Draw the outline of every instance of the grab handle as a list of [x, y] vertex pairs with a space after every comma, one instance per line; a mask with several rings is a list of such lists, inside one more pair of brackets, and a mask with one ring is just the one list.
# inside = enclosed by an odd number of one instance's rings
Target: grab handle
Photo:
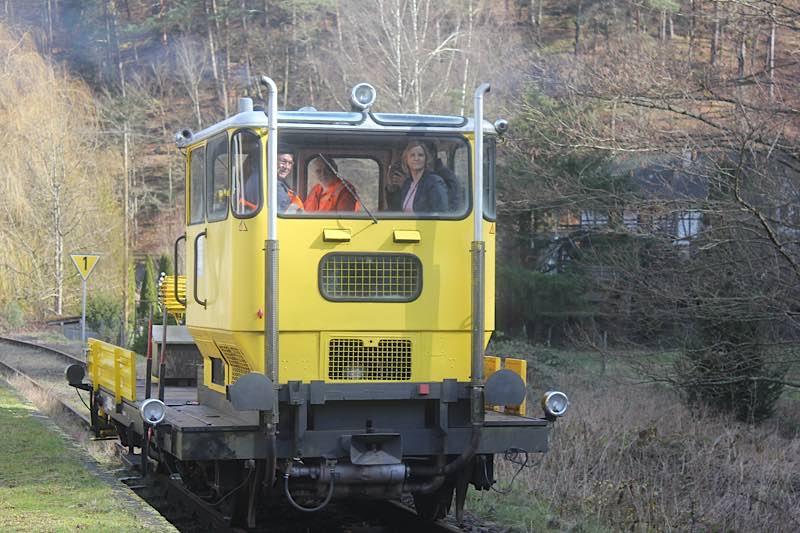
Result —
[[198, 272], [198, 242], [201, 237], [207, 237], [207, 231], [205, 230], [195, 237], [194, 244], [194, 267], [193, 296], [195, 301], [205, 309], [207, 306], [207, 300], [199, 300], [197, 296]]
[[174, 294], [175, 300], [185, 307], [187, 303], [185, 298], [183, 299], [179, 298], [178, 285], [178, 245], [181, 240], [186, 241], [186, 235], [185, 233], [176, 239], [174, 246], [173, 267], [173, 271], [175, 275]]

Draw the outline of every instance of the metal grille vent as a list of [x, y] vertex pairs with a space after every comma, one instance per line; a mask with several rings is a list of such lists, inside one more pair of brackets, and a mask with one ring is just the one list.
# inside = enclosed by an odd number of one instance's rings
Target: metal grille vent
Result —
[[331, 253], [323, 257], [320, 263], [319, 276], [320, 291], [324, 298], [334, 301], [410, 302], [416, 299], [420, 294], [422, 282], [422, 264], [416, 256], [409, 254], [365, 254]]
[[328, 376], [329, 380], [346, 381], [407, 381], [411, 380], [412, 342], [407, 339], [370, 339], [348, 338], [335, 338], [329, 340], [328, 367]]
[[251, 370], [245, 359], [244, 355], [237, 345], [216, 343], [221, 354], [230, 367], [230, 382], [233, 383], [241, 376], [251, 372]]

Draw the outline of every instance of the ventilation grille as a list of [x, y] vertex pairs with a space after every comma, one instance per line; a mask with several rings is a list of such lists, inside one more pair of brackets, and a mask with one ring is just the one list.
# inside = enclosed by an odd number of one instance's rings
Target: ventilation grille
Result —
[[411, 302], [420, 295], [422, 279], [422, 268], [420, 260], [415, 255], [405, 254], [361, 254], [331, 253], [323, 257], [320, 263], [319, 281], [320, 291], [324, 298], [334, 301]]
[[228, 364], [230, 369], [230, 374], [229, 378], [231, 383], [233, 383], [241, 376], [250, 372], [251, 370], [245, 359], [244, 355], [236, 345], [217, 343], [217, 347], [225, 360]]
[[412, 342], [407, 339], [377, 339], [335, 338], [329, 340], [328, 365], [328, 379], [334, 381], [407, 381], [411, 380], [412, 356]]

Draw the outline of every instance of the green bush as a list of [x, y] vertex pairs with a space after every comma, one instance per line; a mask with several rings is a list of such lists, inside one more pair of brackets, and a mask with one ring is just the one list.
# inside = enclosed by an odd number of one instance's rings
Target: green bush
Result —
[[3, 317], [10, 327], [14, 328], [18, 328], [24, 325], [25, 320], [24, 311], [16, 300], [10, 300], [7, 304], [3, 313]]
[[87, 296], [86, 322], [88, 327], [96, 332], [102, 341], [114, 343], [118, 342], [119, 337], [122, 325], [122, 304], [120, 300], [114, 296], [102, 293]]
[[166, 254], [162, 254], [159, 259], [159, 262], [157, 275], [160, 275], [161, 272], [165, 272], [168, 275], [173, 275], [173, 265], [172, 258]]
[[770, 364], [763, 344], [764, 334], [758, 322], [745, 320], [705, 319], [698, 323], [683, 354], [676, 362], [677, 373], [690, 404], [704, 404], [719, 412], [732, 413], [738, 420], [749, 423], [757, 423], [772, 416], [777, 402], [783, 391], [783, 386], [780, 382], [786, 370], [780, 365]]
[[140, 290], [139, 303], [137, 310], [137, 318], [148, 318], [151, 304], [157, 303], [157, 278], [154, 269], [153, 261], [148, 256], [145, 260], [144, 276]]

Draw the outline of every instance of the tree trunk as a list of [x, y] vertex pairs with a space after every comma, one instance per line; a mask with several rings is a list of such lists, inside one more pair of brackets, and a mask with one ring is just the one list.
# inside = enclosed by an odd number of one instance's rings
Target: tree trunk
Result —
[[769, 95], [771, 99], [774, 98], [774, 63], [775, 53], [776, 35], [775, 12], [774, 4], [771, 10], [771, 20], [767, 51], [767, 69], [769, 84]]
[[745, 33], [742, 33], [739, 44], [737, 56], [738, 70], [738, 76], [741, 80], [745, 75], [745, 69], [747, 53], [746, 46], [746, 39], [747, 37]]
[[199, 89], [196, 84], [193, 89], [193, 100], [195, 113], [197, 124], [198, 131], [202, 130], [202, 120], [200, 106], [200, 98]]
[[574, 54], [577, 56], [579, 52], [580, 44], [581, 21], [582, 7], [582, 0], [578, 0], [577, 7], [577, 11], [574, 22], [575, 31], [574, 36]]
[[[250, 48], [246, 40], [243, 44], [245, 59], [245, 70], [247, 89], [248, 96], [253, 94], [253, 80], [251, 66]], [[247, 0], [241, 0], [242, 20], [241, 18], [243, 36], [249, 35], [247, 20]], [[258, 85], [257, 81], [255, 85]]]
[[215, 43], [214, 28], [212, 20], [216, 15], [216, 6], [215, 1], [211, 0], [210, 7], [208, 2], [204, 3], [207, 22], [207, 32], [209, 45], [210, 57], [212, 65], [212, 73], [215, 83], [215, 90], [219, 102], [222, 103], [224, 108], [224, 103], [225, 97], [221, 91], [219, 70], [217, 62], [217, 48]]
[[404, 99], [403, 90], [404, 92], [404, 81], [402, 67], [402, 50], [401, 46], [402, 30], [402, 15], [400, 9], [400, 0], [395, 0], [394, 10], [395, 26], [396, 24], [394, 38], [395, 70], [397, 93], [397, 100], [398, 104], [402, 103]]
[[161, 22], [162, 20], [161, 29], [161, 35], [160, 40], [163, 47], [166, 48], [168, 45], [168, 39], [166, 27], [163, 23], [163, 19], [166, 8], [166, 0], [160, 0], [159, 9], [159, 13], [158, 17]]
[[285, 110], [288, 102], [288, 82], [290, 70], [290, 47], [287, 45], [285, 49], [285, 63], [283, 81], [283, 106]]
[[5, 20], [13, 24], [14, 22], [13, 5], [11, 0], [4, 0], [4, 10]]
[[720, 37], [720, 18], [719, 13], [720, 9], [718, 0], [715, 0], [714, 6], [713, 32], [712, 36], [710, 54], [710, 65], [716, 65], [717, 61], [717, 56], [719, 51]]
[[123, 307], [122, 305], [123, 313], [120, 340], [121, 346], [126, 347], [127, 339], [127, 328], [129, 313], [128, 305], [129, 303], [129, 245], [129, 143], [128, 124], [126, 120], [123, 124], [123, 266], [123, 284], [122, 291]]
[[673, 40], [675, 35], [674, 32], [674, 22], [673, 13], [671, 10], [668, 15], [668, 19], [669, 31], [668, 36], [670, 40]]
[[62, 209], [61, 188], [62, 178], [60, 175], [62, 169], [59, 169], [58, 159], [54, 152], [52, 156], [52, 167], [51, 171], [52, 187], [53, 217], [53, 226], [52, 230], [54, 243], [53, 258], [55, 288], [54, 311], [56, 315], [61, 315], [63, 311], [64, 267], [64, 232], [62, 214]]
[[695, 31], [696, 9], [695, 0], [691, 0], [690, 5], [690, 15], [689, 20], [688, 39], [689, 43], [688, 44], [689, 49], [688, 52], [688, 62], [690, 66], [693, 62], [694, 51], [695, 45]]
[[[227, 0], [225, 0], [224, 6], [225, 8], [225, 15], [223, 20], [224, 36], [222, 40], [225, 44], [224, 63], [222, 70], [221, 81], [220, 79], [224, 116], [229, 117], [229, 105], [228, 82], [230, 75], [230, 25], [227, 4]], [[218, 37], [220, 34], [220, 27], [218, 19], [215, 16], [215, 24]], [[212, 5], [216, 12], [216, 1], [212, 0]]]
[[464, 54], [464, 73], [462, 83], [460, 114], [461, 116], [465, 116], [466, 108], [466, 102], [468, 91], [468, 86], [470, 63], [470, 55], [472, 39], [473, 27], [474, 19], [473, 0], [469, 0], [468, 7], [468, 24], [467, 45], [466, 47], [467, 53]]
[[47, 52], [48, 56], [52, 55], [53, 43], [53, 17], [52, 0], [46, 0], [46, 17], [47, 39]]
[[419, 7], [418, 0], [411, 0], [412, 32], [412, 39], [414, 48], [413, 53], [413, 71], [412, 86], [414, 106], [414, 113], [421, 113], [421, 86], [422, 82], [420, 64], [420, 43], [422, 39], [420, 35], [419, 26]]
[[538, 5], [537, 28], [537, 42], [541, 45], [541, 31], [543, 20], [543, 5], [544, 1], [540, 0]]

